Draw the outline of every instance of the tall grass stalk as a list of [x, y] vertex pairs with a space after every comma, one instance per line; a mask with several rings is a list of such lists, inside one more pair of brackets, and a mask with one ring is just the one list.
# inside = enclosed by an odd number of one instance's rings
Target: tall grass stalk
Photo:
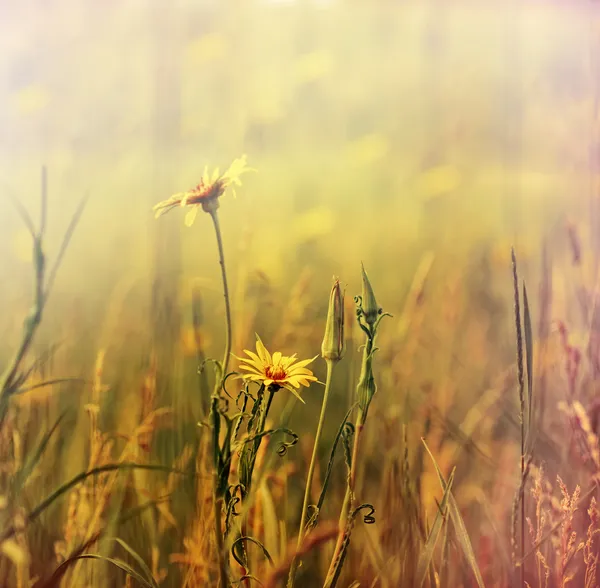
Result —
[[[519, 282], [516, 257], [514, 247], [511, 252], [513, 283], [514, 291], [514, 311], [517, 349], [517, 366], [520, 428], [520, 482], [515, 505], [519, 504], [520, 509], [519, 546], [521, 563], [519, 567], [520, 586], [525, 586], [525, 577], [523, 559], [525, 551], [525, 486], [527, 474], [526, 455], [526, 428], [525, 391], [523, 337], [521, 318], [521, 310], [519, 288]], [[513, 551], [516, 546], [516, 508], [513, 508]], [[531, 414], [531, 399], [529, 399], [529, 411]]]

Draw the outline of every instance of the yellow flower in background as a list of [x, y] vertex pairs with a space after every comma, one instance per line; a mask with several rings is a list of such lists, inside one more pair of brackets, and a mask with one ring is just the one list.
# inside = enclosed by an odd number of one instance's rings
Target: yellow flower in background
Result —
[[240, 369], [249, 372], [241, 376], [243, 379], [260, 383], [275, 390], [285, 388], [291, 392], [302, 402], [304, 401], [297, 391], [301, 386], [309, 387], [311, 382], [318, 381], [311, 371], [305, 367], [317, 358], [296, 361], [296, 354], [289, 357], [283, 355], [279, 352], [275, 352], [271, 355], [257, 335], [256, 348], [256, 353], [248, 350], [243, 350], [250, 358], [237, 358], [240, 362]]
[[189, 191], [174, 194], [170, 198], [155, 205], [153, 209], [157, 218], [174, 208], [188, 206], [192, 207], [185, 217], [185, 224], [190, 227], [195, 219], [200, 205], [206, 213], [218, 209], [220, 195], [221, 197], [230, 186], [235, 197], [235, 186], [242, 186], [240, 176], [244, 173], [257, 170], [247, 167], [247, 156], [243, 155], [242, 157], [234, 160], [228, 169], [220, 176], [218, 167], [210, 175], [207, 166], [199, 183]]

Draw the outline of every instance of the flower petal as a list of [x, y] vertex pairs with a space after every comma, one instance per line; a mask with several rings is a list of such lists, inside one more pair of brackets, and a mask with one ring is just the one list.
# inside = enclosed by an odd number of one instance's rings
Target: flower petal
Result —
[[188, 212], [185, 217], [185, 225], [190, 228], [193, 224], [196, 218], [198, 211], [198, 206], [193, 206]]
[[239, 368], [248, 371], [253, 371], [259, 374], [260, 374], [264, 375], [264, 371], [251, 364], [240, 364]]
[[262, 342], [262, 341], [258, 335], [256, 335], [257, 340], [256, 347], [258, 355], [265, 364], [270, 365], [272, 364], [272, 359], [270, 354]]
[[293, 366], [287, 370], [288, 375], [292, 376], [299, 375], [313, 376], [313, 372], [309, 369], [300, 367], [301, 368], [297, 368]]
[[303, 360], [296, 363], [292, 366], [291, 367], [292, 369], [297, 368], [303, 367], [309, 364], [315, 360], [318, 356], [318, 355], [310, 359]]
[[288, 390], [299, 400], [304, 404], [305, 404], [305, 402], [298, 392], [291, 387], [283, 385]]
[[[257, 365], [257, 366], [264, 367], [264, 363], [258, 355], [253, 352], [248, 350], [244, 350], [244, 352], [253, 360], [251, 361]], [[241, 361], [249, 361], [249, 360], [245, 358], [240, 360]]]
[[280, 364], [282, 368], [286, 369], [296, 361], [297, 354], [288, 357], [284, 356], [283, 356], [281, 361]]

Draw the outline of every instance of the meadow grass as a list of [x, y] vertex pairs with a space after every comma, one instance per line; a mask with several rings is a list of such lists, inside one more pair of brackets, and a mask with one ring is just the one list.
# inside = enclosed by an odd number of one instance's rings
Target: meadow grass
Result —
[[[215, 252], [223, 280], [225, 345], [223, 360], [208, 360], [202, 345], [202, 316], [194, 315], [196, 384], [189, 387], [199, 414], [176, 415], [167, 398], [158, 399], [157, 364], [153, 350], [139, 381], [139, 412], [126, 429], [108, 427], [111, 411], [119, 410], [108, 397], [105, 350], [100, 350], [88, 379], [53, 373], [48, 357], [38, 353], [34, 345], [57, 269], [84, 208], [77, 208], [54, 265], [47, 266], [44, 238], [47, 202], [45, 171], [42, 180], [41, 216], [38, 224], [16, 203], [33, 241], [33, 306], [24, 324], [22, 338], [2, 377], [2, 515], [0, 572], [5, 586], [252, 586], [514, 586], [597, 586], [599, 522], [597, 499], [600, 460], [595, 374], [599, 373], [595, 330], [596, 292], [583, 281], [577, 285], [582, 314], [590, 326], [585, 339], [574, 339], [564, 320], [548, 329], [549, 308], [541, 308], [536, 338], [533, 310], [517, 269], [517, 254], [511, 251], [516, 361], [463, 411], [458, 386], [442, 381], [442, 392], [424, 388], [418, 397], [406, 390], [395, 403], [380, 402], [380, 386], [401, 389], [428, 302], [428, 281], [434, 258], [425, 256], [397, 318], [384, 312], [365, 268], [361, 268], [362, 292], [349, 302], [336, 279], [329, 297], [329, 309], [318, 322], [322, 336], [320, 355], [327, 367], [325, 384], [311, 371], [318, 358], [298, 359], [290, 343], [302, 343], [283, 321], [278, 339], [285, 342], [287, 356], [269, 346], [256, 334], [256, 350], [239, 357], [231, 353], [238, 316], [231, 311], [223, 240], [218, 219], [220, 198], [249, 170], [243, 157], [222, 174], [206, 174], [195, 188], [167, 200], [169, 209], [197, 207], [212, 217], [216, 240]], [[84, 460], [77, 474], [57, 480], [51, 471], [74, 452], [72, 443], [80, 444]], [[585, 275], [581, 237], [566, 225], [572, 265]], [[85, 403], [58, 403], [57, 387], [80, 385]], [[292, 415], [300, 411], [317, 425], [316, 434], [294, 431]], [[541, 301], [550, 305], [550, 262], [544, 258]], [[320, 416], [310, 410], [304, 398], [314, 390], [322, 397]], [[304, 306], [304, 288], [287, 300], [290, 308]], [[342, 419], [326, 400], [331, 396], [344, 406]], [[209, 220], [186, 215], [186, 224]], [[361, 356], [353, 370], [351, 355]]]

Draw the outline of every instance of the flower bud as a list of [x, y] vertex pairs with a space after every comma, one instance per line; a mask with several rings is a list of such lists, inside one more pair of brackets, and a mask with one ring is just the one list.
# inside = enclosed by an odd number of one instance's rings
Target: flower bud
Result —
[[378, 317], [381, 312], [381, 308], [378, 305], [371, 285], [363, 265], [361, 264], [363, 286], [362, 289], [362, 313], [367, 324], [371, 326], [376, 322]]
[[366, 350], [364, 351], [361, 372], [357, 386], [358, 403], [362, 413], [362, 420], [366, 419], [366, 415], [371, 401], [377, 390], [372, 367], [372, 357], [368, 355]]
[[325, 333], [321, 349], [323, 358], [327, 360], [338, 361], [342, 359], [345, 350], [344, 327], [344, 294], [341, 288], [340, 282], [336, 279], [331, 291]]

